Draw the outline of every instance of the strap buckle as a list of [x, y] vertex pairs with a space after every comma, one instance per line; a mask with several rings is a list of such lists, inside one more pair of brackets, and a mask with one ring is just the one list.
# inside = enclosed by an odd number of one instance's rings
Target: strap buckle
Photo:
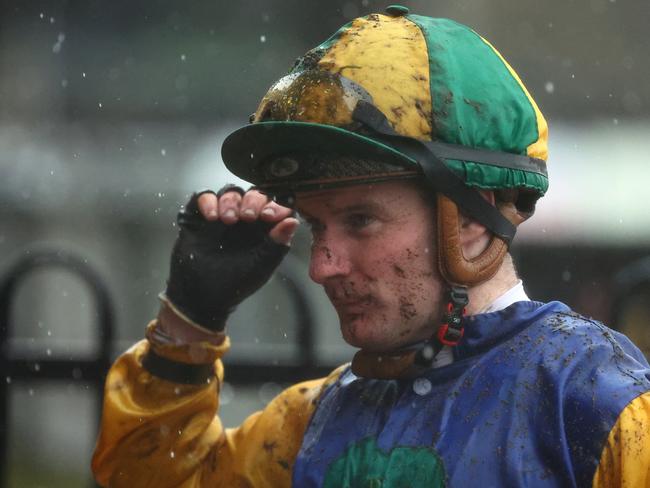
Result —
[[461, 324], [463, 315], [466, 315], [466, 306], [468, 303], [468, 295], [466, 287], [452, 286], [449, 293], [449, 302], [447, 306], [447, 311], [444, 315], [442, 324], [438, 328], [436, 336], [441, 344], [452, 347], [458, 345], [464, 334], [464, 329]]

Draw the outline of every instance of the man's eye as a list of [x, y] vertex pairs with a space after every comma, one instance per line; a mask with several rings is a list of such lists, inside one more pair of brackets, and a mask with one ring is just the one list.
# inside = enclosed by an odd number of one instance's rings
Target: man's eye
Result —
[[350, 214], [346, 219], [346, 224], [351, 228], [359, 230], [364, 228], [373, 223], [376, 220], [371, 215], [365, 214]]

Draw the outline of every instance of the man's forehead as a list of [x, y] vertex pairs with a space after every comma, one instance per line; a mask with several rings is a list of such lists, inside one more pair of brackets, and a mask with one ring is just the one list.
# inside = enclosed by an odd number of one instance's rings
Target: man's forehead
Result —
[[403, 198], [407, 192], [415, 191], [411, 186], [404, 182], [387, 182], [383, 183], [362, 184], [296, 193], [296, 208], [300, 213], [309, 214], [320, 211], [337, 212], [350, 208], [373, 207], [390, 205]]

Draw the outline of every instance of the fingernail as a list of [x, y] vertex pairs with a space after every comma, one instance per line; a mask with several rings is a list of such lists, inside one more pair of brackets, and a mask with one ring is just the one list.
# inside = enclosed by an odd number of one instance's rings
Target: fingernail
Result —
[[251, 217], [255, 216], [255, 214], [254, 210], [250, 208], [247, 208], [243, 210], [242, 214], [247, 216], [251, 216]]
[[266, 208], [260, 212], [264, 215], [269, 216], [274, 216], [275, 214], [275, 213], [274, 209], [270, 208]]
[[216, 217], [218, 214], [215, 208], [208, 210], [208, 216], [211, 217]]
[[233, 209], [229, 209], [224, 212], [223, 216], [229, 218], [234, 218], [235, 216], [235, 212]]

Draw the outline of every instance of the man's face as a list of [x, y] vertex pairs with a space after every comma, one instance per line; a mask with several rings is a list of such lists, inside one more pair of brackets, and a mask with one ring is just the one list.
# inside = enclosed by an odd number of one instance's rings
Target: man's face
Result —
[[374, 185], [363, 185], [303, 193], [298, 195], [297, 206], [300, 214], [311, 228], [313, 238], [310, 271], [311, 280], [322, 285], [338, 313], [343, 337], [350, 345], [371, 351], [387, 351], [429, 338], [440, 315], [442, 283], [435, 264], [434, 231], [434, 213], [410, 182], [388, 182]]

